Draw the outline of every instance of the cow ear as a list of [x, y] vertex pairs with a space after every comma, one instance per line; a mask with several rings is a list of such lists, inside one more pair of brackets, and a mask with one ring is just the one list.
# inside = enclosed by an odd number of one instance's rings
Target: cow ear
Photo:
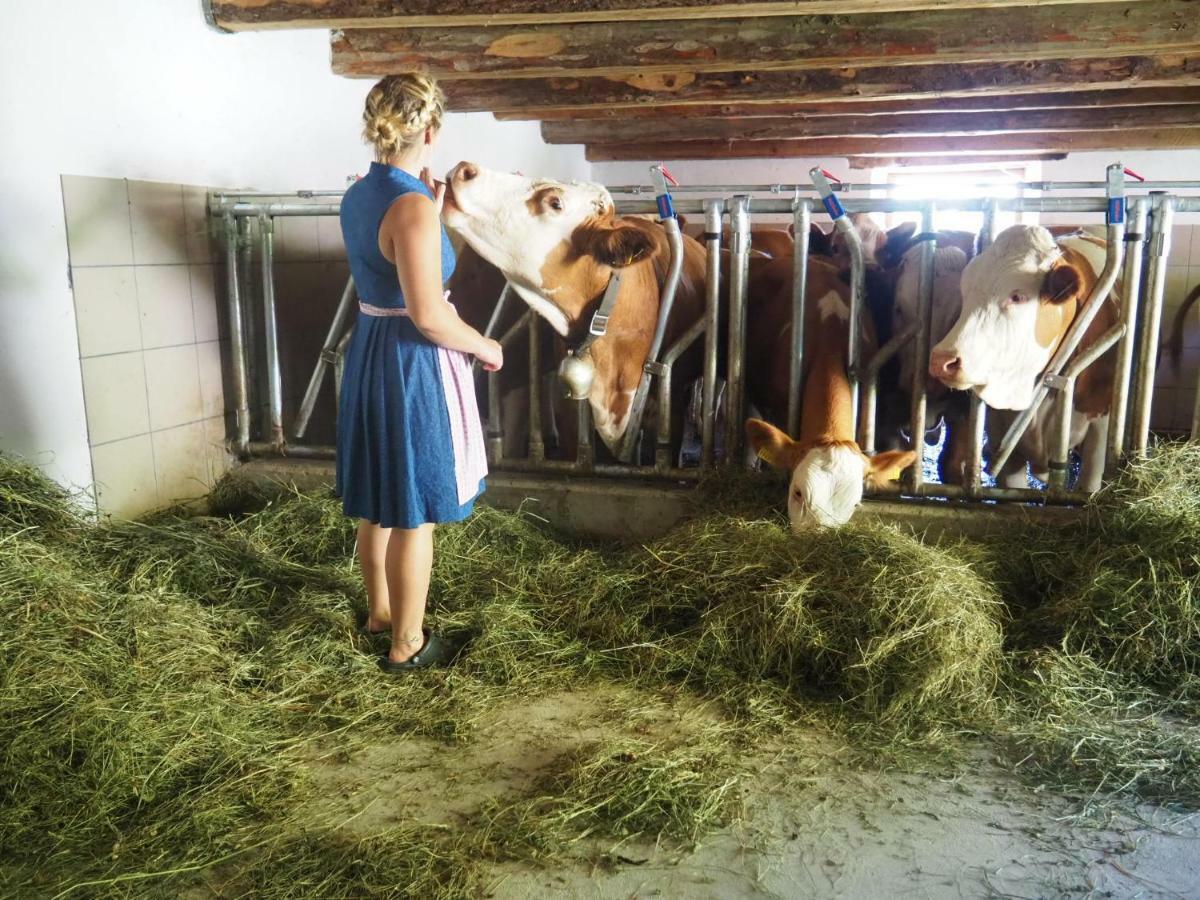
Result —
[[1060, 261], [1052, 267], [1045, 277], [1041, 291], [1041, 299], [1045, 302], [1057, 304], [1063, 303], [1079, 296], [1083, 288], [1083, 276], [1076, 267], [1067, 262]]
[[882, 487], [890, 482], [898, 480], [903, 470], [913, 464], [917, 459], [916, 451], [902, 451], [897, 450], [883, 452], [868, 458], [865, 479], [871, 486]]
[[885, 268], [891, 268], [898, 265], [906, 252], [912, 244], [912, 239], [916, 231], [916, 223], [906, 222], [894, 227], [886, 232], [885, 245], [876, 254], [878, 263]]
[[778, 428], [760, 419], [748, 419], [746, 425], [747, 443], [757, 456], [775, 468], [790, 472], [799, 461], [800, 455], [799, 444]]
[[[810, 222], [809, 237], [809, 255], [832, 256], [832, 248], [829, 235], [824, 232], [818, 224]], [[794, 223], [789, 223], [787, 233], [795, 240], [795, 232]]]
[[654, 238], [646, 231], [631, 224], [598, 223], [591, 226], [585, 226], [576, 230], [574, 238], [576, 248], [582, 255], [590, 255], [603, 264], [616, 268], [629, 266], [647, 257], [655, 248]]

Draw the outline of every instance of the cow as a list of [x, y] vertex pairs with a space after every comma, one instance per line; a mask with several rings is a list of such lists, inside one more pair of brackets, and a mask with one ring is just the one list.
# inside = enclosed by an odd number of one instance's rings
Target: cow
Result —
[[[611, 278], [619, 270], [623, 275], [606, 332], [587, 349], [596, 374], [586, 395], [597, 432], [608, 449], [617, 454], [629, 424], [633, 396], [643, 374], [659, 311], [660, 293], [665, 281], [671, 252], [662, 226], [638, 218], [616, 216], [609, 191], [597, 184], [553, 181], [497, 172], [464, 160], [448, 172], [443, 217], [444, 224], [505, 275], [514, 291], [570, 345], [582, 343]], [[700, 243], [684, 236], [682, 271], [665, 336], [665, 348], [703, 315], [706, 253]], [[701, 372], [702, 348], [699, 344], [676, 363], [676, 379], [681, 395], [688, 382]], [[681, 419], [683, 402], [672, 404]]]
[[[1055, 237], [1044, 227], [1015, 225], [1003, 230], [991, 245], [968, 263], [962, 276], [962, 311], [950, 331], [931, 349], [929, 374], [955, 390], [971, 390], [993, 409], [1017, 411], [1031, 406], [1038, 379], [1097, 283], [1106, 258], [1105, 240], [1084, 233]], [[1082, 462], [1079, 485], [1085, 491], [1098, 490], [1102, 474], [1116, 354], [1111, 349], [1080, 374], [1076, 383], [1070, 430], [1070, 447], [1080, 448]], [[1047, 480], [1051, 436], [1057, 423], [1057, 404], [1043, 404], [997, 480], [1010, 487], [1026, 487], [1025, 463], [1029, 461], [1036, 477]], [[1119, 318], [1119, 300], [1112, 295], [1106, 297], [1076, 350], [1076, 355], [1093, 345]]]
[[[752, 450], [769, 465], [789, 473], [788, 515], [793, 531], [800, 532], [815, 527], [835, 527], [847, 522], [861, 501], [866, 483], [881, 485], [895, 478], [917, 459], [914, 451], [887, 451], [868, 458], [856, 443], [847, 366], [849, 327], [848, 288], [836, 268], [817, 259], [810, 259], [807, 283], [800, 434], [795, 441], [772, 422], [752, 417], [746, 424], [747, 441]], [[792, 259], [752, 261], [749, 290], [747, 340], [758, 362], [747, 370], [747, 399], [778, 424], [784, 415], [791, 369]], [[862, 338], [864, 354], [875, 347], [869, 324]]]

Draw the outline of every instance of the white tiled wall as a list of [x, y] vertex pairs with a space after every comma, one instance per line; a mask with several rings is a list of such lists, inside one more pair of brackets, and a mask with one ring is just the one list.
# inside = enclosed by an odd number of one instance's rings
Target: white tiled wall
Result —
[[[1200, 310], [1196, 304], [1185, 324], [1183, 356], [1179, 370], [1175, 371], [1164, 354], [1160, 360], [1153, 405], [1152, 427], [1163, 431], [1186, 432], [1190, 427], [1196, 393], [1197, 378], [1200, 373]], [[1171, 246], [1169, 251], [1162, 326], [1164, 338], [1173, 325], [1177, 313], [1188, 292], [1200, 282], [1200, 225], [1181, 225], [1173, 228]]]
[[98, 507], [103, 511], [127, 517], [203, 495], [232, 462], [225, 449], [225, 405], [222, 384], [222, 340], [214, 266], [206, 210], [206, 187], [64, 175], [62, 183], [88, 431]]

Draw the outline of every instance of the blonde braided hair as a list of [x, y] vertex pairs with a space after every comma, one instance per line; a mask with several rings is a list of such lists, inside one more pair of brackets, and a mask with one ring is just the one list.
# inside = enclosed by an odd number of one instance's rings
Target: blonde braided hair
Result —
[[377, 160], [384, 162], [415, 145], [428, 128], [440, 129], [444, 113], [445, 98], [435, 79], [420, 72], [386, 76], [372, 88], [367, 97], [363, 117], [363, 136], [365, 141], [374, 146]]

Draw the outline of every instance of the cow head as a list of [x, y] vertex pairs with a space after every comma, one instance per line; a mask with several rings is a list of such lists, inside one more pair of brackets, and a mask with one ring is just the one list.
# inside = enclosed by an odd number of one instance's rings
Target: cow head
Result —
[[847, 523], [862, 499], [866, 482], [879, 486], [899, 477], [901, 471], [917, 459], [914, 451], [887, 451], [868, 458], [852, 441], [826, 442], [810, 445], [793, 440], [781, 430], [762, 420], [751, 419], [746, 424], [748, 443], [757, 455], [773, 467], [791, 473], [788, 502], [789, 518], [793, 531], [799, 532], [816, 527], [836, 527]]
[[531, 307], [563, 335], [587, 304], [603, 291], [613, 268], [627, 266], [646, 258], [657, 248], [652, 231], [615, 217], [613, 202], [606, 189], [596, 184], [538, 179], [488, 170], [469, 162], [460, 162], [447, 176], [448, 187], [442, 220], [484, 258], [497, 267]]
[[1075, 316], [1079, 302], [1086, 296], [1087, 275], [1065, 257], [1049, 231], [1041, 227], [1015, 225], [1001, 232], [992, 244], [965, 266], [962, 278], [962, 312], [951, 329], [932, 349], [929, 372], [951, 388], [973, 390], [985, 403], [995, 408], [1015, 410], [1027, 408], [1033, 399], [1037, 377], [1044, 369]]
[[[931, 303], [930, 342], [937, 342], [947, 335], [959, 317], [962, 310], [962, 282], [964, 269], [967, 264], [967, 256], [959, 247], [937, 247], [934, 257], [934, 277]], [[899, 268], [892, 311], [892, 333], [896, 333], [917, 319], [920, 310], [919, 278], [921, 247], [913, 246], [904, 256]], [[902, 353], [900, 357], [900, 385], [907, 391], [912, 385], [914, 362], [912, 354]], [[935, 382], [935, 386], [944, 392], [945, 388]]]

